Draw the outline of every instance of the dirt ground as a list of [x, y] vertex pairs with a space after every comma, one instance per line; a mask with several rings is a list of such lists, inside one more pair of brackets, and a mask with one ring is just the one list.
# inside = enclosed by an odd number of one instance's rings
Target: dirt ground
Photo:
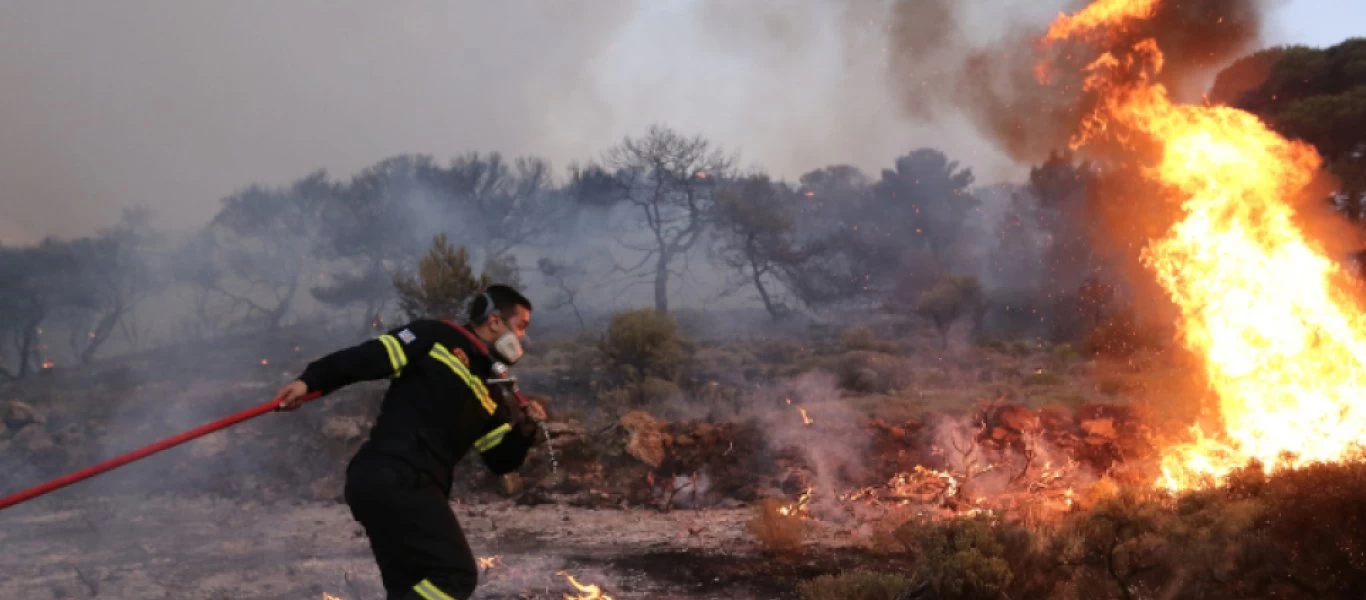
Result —
[[[319, 503], [274, 505], [246, 504], [219, 499], [182, 497], [145, 499], [67, 498], [43, 499], [0, 512], [0, 598], [60, 598], [319, 599], [326, 593], [347, 600], [383, 598], [382, 588], [365, 539], [344, 505]], [[567, 571], [584, 584], [596, 584], [615, 600], [635, 598], [793, 599], [797, 582], [874, 559], [846, 543], [834, 531], [816, 532], [807, 539], [822, 541], [801, 559], [777, 560], [764, 555], [744, 527], [752, 513], [745, 509], [677, 510], [667, 514], [649, 510], [590, 510], [546, 505], [529, 507], [504, 503], [487, 505], [453, 505], [478, 556], [498, 558], [484, 573], [476, 599], [559, 599], [575, 591], [558, 572]]]

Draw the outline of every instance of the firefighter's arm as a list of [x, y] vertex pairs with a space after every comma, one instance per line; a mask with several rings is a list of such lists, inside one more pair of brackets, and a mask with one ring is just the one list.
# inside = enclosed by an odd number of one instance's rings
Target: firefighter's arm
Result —
[[[497, 414], [506, 418], [496, 420], [501, 422], [475, 442], [475, 448], [479, 453], [481, 458], [491, 471], [501, 475], [512, 472], [521, 467], [530, 449], [537, 441], [537, 426], [535, 422], [503, 406]], [[513, 414], [512, 418], [505, 417]]]
[[375, 338], [324, 356], [310, 363], [299, 378], [310, 390], [325, 394], [357, 382], [400, 376], [409, 363], [429, 352], [437, 335], [443, 326], [440, 322], [431, 320], [418, 320], [389, 331]]

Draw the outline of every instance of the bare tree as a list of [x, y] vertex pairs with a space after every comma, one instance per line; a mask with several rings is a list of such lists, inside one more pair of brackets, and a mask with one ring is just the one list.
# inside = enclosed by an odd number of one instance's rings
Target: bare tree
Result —
[[740, 278], [730, 284], [734, 289], [751, 285], [772, 318], [776, 321], [789, 313], [789, 307], [775, 296], [774, 286], [783, 283], [792, 268], [803, 261], [803, 253], [794, 240], [794, 219], [795, 205], [790, 200], [794, 193], [786, 187], [772, 183], [767, 176], [750, 176], [739, 180], [719, 194], [717, 204], [717, 231], [719, 243], [714, 249], [720, 260]]
[[649, 239], [643, 244], [622, 241], [627, 247], [645, 254], [640, 264], [627, 270], [633, 272], [651, 267], [654, 287], [655, 311], [662, 313], [668, 312], [668, 285], [670, 278], [680, 274], [671, 269], [688, 254], [702, 237], [712, 220], [718, 185], [730, 176], [733, 160], [700, 136], [688, 137], [662, 126], [653, 126], [640, 138], [627, 138], [606, 153], [605, 162], [615, 173], [622, 199], [637, 210], [633, 226], [647, 230]]
[[61, 295], [57, 308], [68, 331], [71, 350], [82, 364], [90, 363], [98, 350], [126, 317], [141, 303], [161, 289], [163, 284], [159, 268], [154, 265], [155, 247], [161, 237], [150, 228], [150, 212], [143, 209], [126, 210], [119, 224], [92, 237], [76, 239], [68, 244], [77, 269], [67, 272], [60, 285]]
[[252, 186], [223, 200], [223, 207], [210, 224], [208, 230], [213, 241], [215, 254], [220, 257], [231, 279], [219, 277], [213, 284], [213, 289], [237, 305], [246, 307], [248, 317], [257, 317], [268, 329], [278, 328], [296, 300], [305, 268], [315, 246], [321, 221], [318, 213], [336, 192], [335, 186], [328, 181], [325, 172], [318, 171], [296, 182], [289, 189], [270, 189], [260, 186]]
[[555, 290], [556, 294], [547, 309], [553, 310], [567, 306], [571, 309], [579, 324], [581, 330], [586, 329], [586, 323], [576, 303], [576, 299], [582, 285], [586, 271], [581, 265], [560, 262], [548, 257], [543, 257], [537, 261], [538, 270], [547, 283]]
[[496, 152], [483, 155], [476, 152], [455, 158], [447, 169], [436, 169], [431, 176], [452, 213], [451, 223], [459, 228], [465, 239], [481, 244], [486, 260], [500, 261], [515, 247], [532, 243], [554, 227], [557, 213], [568, 205], [558, 201], [562, 195], [553, 189], [549, 167], [544, 160], [532, 157], [520, 157], [509, 162]]

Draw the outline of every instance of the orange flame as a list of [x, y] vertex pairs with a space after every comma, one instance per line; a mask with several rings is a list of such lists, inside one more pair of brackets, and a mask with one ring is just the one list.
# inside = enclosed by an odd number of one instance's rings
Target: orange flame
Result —
[[1049, 42], [1078, 37], [1090, 36], [1098, 33], [1112, 30], [1114, 26], [1125, 21], [1149, 18], [1155, 12], [1160, 0], [1097, 0], [1073, 16], [1062, 14], [1054, 21], [1044, 39]]
[[783, 506], [778, 509], [778, 513], [784, 516], [805, 516], [807, 512], [807, 505], [809, 502], [814, 488], [807, 487], [799, 497], [797, 502]]
[[568, 594], [563, 595], [565, 600], [612, 600], [612, 597], [602, 594], [600, 586], [594, 585], [585, 585], [580, 583], [569, 573], [565, 571], [560, 571], [556, 574], [562, 576], [581, 594], [572, 596]]
[[[1143, 172], [1171, 194], [1181, 207], [1182, 218], [1145, 248], [1140, 257], [1179, 308], [1178, 326], [1183, 344], [1203, 359], [1205, 375], [1218, 401], [1222, 432], [1192, 428], [1194, 441], [1166, 449], [1159, 484], [1172, 491], [1221, 483], [1232, 470], [1258, 460], [1269, 474], [1277, 468], [1360, 456], [1366, 437], [1366, 411], [1358, 401], [1366, 391], [1366, 320], [1347, 298], [1345, 273], [1297, 227], [1289, 199], [1304, 191], [1321, 165], [1312, 147], [1280, 137], [1251, 114], [1228, 107], [1176, 105], [1155, 78], [1162, 68], [1162, 52], [1151, 38], [1129, 48], [1112, 48], [1089, 66], [1086, 89], [1099, 95], [1099, 106], [1083, 123], [1073, 144], [1082, 145], [1104, 138], [1129, 145], [1135, 137], [1157, 145], [1161, 156]], [[1153, 14], [1155, 0], [1102, 1], [1054, 23], [1047, 40], [1085, 36], [1104, 28], [1117, 31], [1126, 21]]]
[[502, 555], [493, 555], [495, 556], [483, 557], [477, 557], [478, 564], [478, 568], [482, 570], [488, 570], [497, 567]]
[[51, 369], [55, 367], [55, 362], [51, 360], [44, 360], [40, 366], [44, 369]]
[[810, 425], [814, 422], [809, 416], [806, 409], [799, 407], [798, 409], [802, 417], [804, 424]]

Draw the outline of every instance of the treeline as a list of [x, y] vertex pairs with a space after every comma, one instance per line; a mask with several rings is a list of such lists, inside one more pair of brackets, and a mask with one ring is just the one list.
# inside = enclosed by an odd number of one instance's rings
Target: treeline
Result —
[[[118, 224], [89, 237], [0, 248], [0, 377], [25, 378], [58, 354], [71, 361], [90, 362], [111, 340], [130, 348], [165, 339], [199, 340], [252, 329], [277, 329], [317, 312], [350, 315], [358, 331], [401, 317], [397, 289], [414, 289], [421, 259], [443, 233], [452, 246], [433, 250], [474, 266], [470, 276], [530, 287], [539, 307], [586, 328], [597, 307], [643, 287], [657, 312], [668, 312], [685, 290], [694, 298], [742, 297], [781, 322], [802, 315], [840, 319], [869, 311], [890, 311], [933, 325], [946, 337], [954, 323], [969, 322], [976, 334], [1078, 340], [1101, 329], [1101, 345], [1132, 347], [1135, 338], [1120, 306], [1123, 295], [1088, 234], [1092, 203], [1098, 202], [1095, 170], [1060, 153], [1035, 166], [1024, 184], [977, 187], [972, 172], [933, 147], [910, 150], [873, 175], [848, 165], [831, 165], [786, 182], [737, 167], [737, 158], [703, 138], [656, 126], [558, 174], [540, 158], [469, 153], [443, 163], [430, 156], [403, 155], [385, 159], [344, 180], [319, 170], [283, 187], [251, 185], [225, 198], [209, 224], [189, 234], [158, 230], [147, 210], [128, 210]], [[1222, 73], [1211, 95], [1259, 113], [1277, 128], [1318, 145], [1343, 183], [1332, 199], [1350, 216], [1361, 218], [1366, 126], [1366, 71], [1352, 67], [1363, 60], [1366, 41], [1352, 40], [1328, 49], [1283, 48], [1256, 53]]]

